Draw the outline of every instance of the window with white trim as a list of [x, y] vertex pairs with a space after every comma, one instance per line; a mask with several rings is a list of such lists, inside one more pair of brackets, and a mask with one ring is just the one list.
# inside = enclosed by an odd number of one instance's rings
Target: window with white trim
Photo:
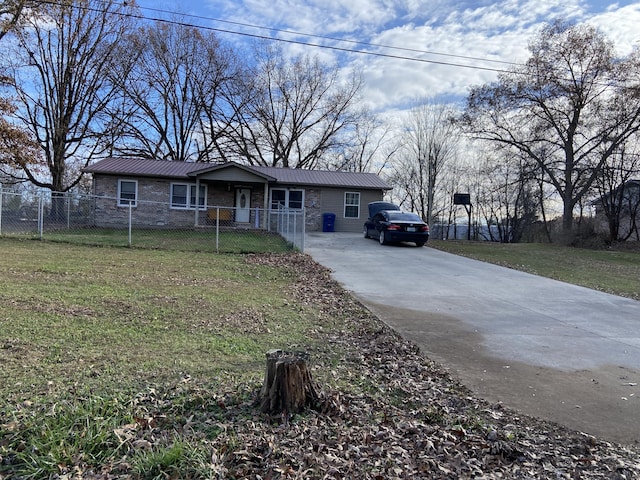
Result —
[[171, 207], [177, 209], [195, 209], [197, 205], [199, 209], [204, 209], [206, 206], [206, 198], [207, 194], [206, 185], [200, 185], [196, 201], [197, 184], [172, 183], [170, 187], [170, 199]]
[[135, 180], [118, 180], [118, 206], [129, 206], [130, 204], [135, 207], [137, 206], [137, 202], [138, 182]]
[[271, 209], [286, 208], [299, 210], [303, 208], [304, 202], [304, 190], [284, 189], [271, 189]]
[[[207, 194], [206, 185], [199, 185], [199, 192], [198, 189], [198, 185], [190, 185], [190, 204], [191, 208], [195, 208], [204, 209], [206, 206], [206, 200]], [[197, 199], [195, 198], [197, 193]]]
[[303, 209], [303, 190], [289, 190], [288, 205], [290, 209]]
[[345, 192], [344, 213], [344, 218], [359, 218], [360, 206], [360, 192]]

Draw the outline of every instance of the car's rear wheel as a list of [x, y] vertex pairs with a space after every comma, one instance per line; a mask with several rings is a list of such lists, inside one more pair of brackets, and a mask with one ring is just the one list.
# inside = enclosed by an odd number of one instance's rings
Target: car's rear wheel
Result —
[[385, 235], [385, 230], [381, 231], [380, 230], [379, 241], [381, 245], [385, 245], [387, 243]]
[[368, 230], [366, 226], [365, 226], [363, 230], [363, 234], [364, 238], [369, 238]]
[[416, 243], [416, 247], [423, 247], [425, 244], [425, 242], [416, 242], [415, 245]]

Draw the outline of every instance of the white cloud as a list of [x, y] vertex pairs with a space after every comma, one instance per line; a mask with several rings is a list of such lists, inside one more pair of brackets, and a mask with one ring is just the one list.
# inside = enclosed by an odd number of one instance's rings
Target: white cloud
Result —
[[469, 28], [478, 28], [484, 31], [498, 34], [506, 30], [526, 30], [533, 25], [558, 18], [569, 20], [580, 17], [583, 13], [583, 9], [576, 0], [569, 1], [547, 0], [509, 0], [501, 2], [496, 2], [477, 8], [468, 8], [457, 17], [450, 17], [451, 22], [459, 21]]
[[612, 5], [607, 11], [592, 17], [589, 22], [601, 29], [615, 44], [617, 52], [622, 55], [627, 55], [635, 47], [640, 47], [640, 35], [638, 27], [640, 24], [640, 3], [637, 3], [618, 8]]
[[[277, 36], [316, 43], [330, 43], [336, 46], [447, 63], [494, 68], [507, 68], [507, 64], [493, 63], [478, 60], [483, 59], [522, 63], [528, 57], [527, 44], [543, 25], [558, 18], [571, 21], [589, 21], [598, 26], [614, 41], [622, 53], [628, 53], [631, 47], [638, 44], [637, 26], [640, 22], [640, 3], [624, 6], [612, 5], [599, 13], [588, 13], [596, 7], [595, 0], [509, 0], [501, 1], [435, 0], [428, 2], [421, 0], [308, 0], [304, 2], [289, 0], [228, 0], [211, 2], [211, 6], [222, 12], [225, 19], [324, 36], [428, 52], [438, 52], [450, 56], [380, 48], [349, 43], [332, 43], [328, 40], [311, 37], [290, 36], [281, 32]], [[363, 69], [365, 84], [364, 98], [370, 106], [380, 109], [394, 109], [421, 97], [446, 96], [465, 96], [469, 87], [493, 80], [497, 74], [486, 70], [365, 55], [337, 53], [331, 50], [310, 49], [299, 46], [289, 46], [294, 53], [320, 54], [325, 60], [346, 59], [346, 66]]]

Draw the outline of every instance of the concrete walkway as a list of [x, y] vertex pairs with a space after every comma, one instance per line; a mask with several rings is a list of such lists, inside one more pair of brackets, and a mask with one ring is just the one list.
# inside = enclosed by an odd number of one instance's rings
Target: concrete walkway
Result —
[[524, 413], [564, 424], [570, 428], [622, 443], [640, 442], [640, 302], [622, 298], [449, 254], [426, 247], [400, 246], [384, 246], [356, 234], [334, 233], [310, 233], [306, 239], [305, 252], [333, 271], [333, 277], [384, 321], [419, 346], [426, 356], [442, 364], [477, 394], [493, 402], [499, 401]]

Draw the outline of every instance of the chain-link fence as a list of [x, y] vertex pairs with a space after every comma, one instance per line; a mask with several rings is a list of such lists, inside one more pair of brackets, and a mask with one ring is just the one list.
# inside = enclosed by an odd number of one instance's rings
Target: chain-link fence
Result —
[[203, 206], [197, 210], [182, 208], [178, 205], [112, 197], [41, 192], [33, 194], [4, 191], [0, 187], [0, 236], [20, 236], [52, 241], [111, 246], [126, 246], [211, 252], [236, 253], [280, 252], [294, 249], [304, 251], [305, 221], [305, 210], [244, 208], [221, 206]]
[[500, 231], [496, 225], [480, 225], [473, 223], [470, 227], [466, 224], [446, 224], [439, 223], [430, 225], [430, 238], [440, 240], [464, 240], [487, 241], [498, 241], [500, 238]]

